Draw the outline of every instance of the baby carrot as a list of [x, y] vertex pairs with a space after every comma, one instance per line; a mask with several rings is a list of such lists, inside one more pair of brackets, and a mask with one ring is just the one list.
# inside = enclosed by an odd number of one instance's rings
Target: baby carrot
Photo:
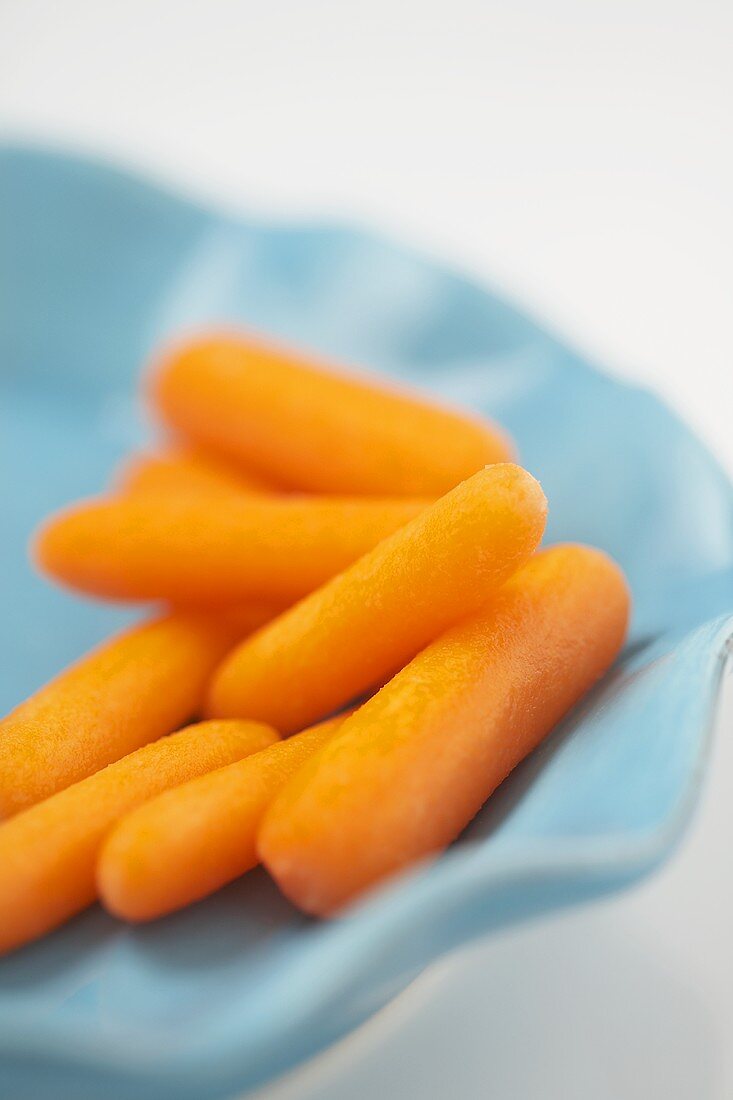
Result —
[[163, 418], [180, 436], [291, 488], [314, 492], [376, 496], [409, 495], [440, 496], [487, 464], [511, 458], [512, 448], [503, 432], [490, 421], [442, 407], [408, 391], [331, 368], [250, 336], [217, 335], [193, 341], [170, 354], [153, 379], [153, 402]]
[[620, 569], [601, 552], [578, 546], [559, 546], [536, 555], [497, 594], [483, 614], [457, 626], [432, 643], [350, 719], [328, 745], [296, 775], [272, 805], [263, 822], [258, 841], [259, 856], [287, 896], [307, 912], [321, 914], [332, 912], [378, 881], [414, 861], [438, 853], [461, 832], [494, 789], [607, 669], [623, 645], [630, 597]]
[[95, 877], [96, 858], [102, 842], [119, 817], [165, 789], [273, 745], [279, 736], [274, 730], [257, 722], [204, 722], [149, 744], [34, 806], [0, 826], [0, 953], [42, 935], [91, 903], [96, 896]]
[[100, 854], [97, 872], [98, 893], [105, 906], [115, 915], [134, 921], [148, 920], [178, 909], [211, 893], [257, 865], [255, 835], [261, 819], [272, 799], [309, 757], [322, 747], [343, 723], [347, 715], [337, 716], [262, 751], [167, 791], [125, 816], [110, 834]]
[[[141, 453], [129, 457], [118, 470], [113, 487], [117, 494], [124, 496], [169, 496], [192, 495], [230, 499], [234, 497], [241, 499], [242, 495], [271, 495], [276, 491], [256, 475], [235, 469], [230, 465], [193, 450], [172, 449], [158, 453]], [[235, 627], [242, 636], [252, 632], [279, 614], [288, 605], [251, 602], [223, 607], [217, 614]], [[177, 609], [197, 609], [194, 601], [187, 599], [176, 604]]]
[[[222, 625], [230, 627], [237, 639], [241, 639], [252, 633], [282, 613], [289, 604], [282, 604], [251, 602], [228, 605], [216, 610], [216, 618]], [[191, 613], [195, 613], [195, 609], [191, 610], [191, 604], [188, 609]], [[176, 609], [181, 610], [181, 605]]]
[[264, 480], [256, 475], [191, 450], [172, 450], [157, 454], [140, 454], [130, 457], [118, 472], [115, 482], [115, 490], [123, 495], [140, 494], [159, 496], [184, 493], [228, 498], [242, 494], [266, 494], [274, 490]]
[[198, 710], [211, 671], [240, 633], [230, 625], [191, 616], [176, 615], [152, 621], [124, 632], [82, 658], [0, 720], [0, 819], [9, 816], [89, 775], [144, 744], [172, 731]]
[[253, 599], [264, 602], [290, 602], [313, 590], [415, 516], [427, 505], [422, 499], [352, 500], [329, 498], [246, 497], [230, 499], [178, 495], [169, 497], [144, 497], [91, 502], [75, 506], [46, 522], [36, 541], [35, 556], [42, 570], [72, 588], [107, 598], [135, 600], [162, 599], [173, 604], [215, 607]]
[[533, 552], [542, 536], [547, 505], [539, 484], [527, 472], [512, 464], [495, 464], [472, 476], [358, 561], [237, 647], [213, 678], [207, 712], [214, 717], [246, 716], [272, 722], [283, 734], [304, 727], [383, 681], [449, 626], [475, 611]]

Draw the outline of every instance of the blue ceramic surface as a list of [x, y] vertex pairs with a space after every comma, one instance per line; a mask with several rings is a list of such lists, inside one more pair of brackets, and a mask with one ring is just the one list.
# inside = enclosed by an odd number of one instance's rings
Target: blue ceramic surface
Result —
[[196, 907], [142, 929], [128, 929], [94, 908], [44, 940], [0, 961], [0, 1095], [17, 1100], [214, 1100], [257, 1083], [306, 1057], [362, 1020], [431, 960], [459, 944], [515, 921], [625, 886], [657, 865], [673, 848], [697, 795], [733, 608], [733, 490], [708, 453], [666, 407], [650, 394], [605, 377], [518, 311], [464, 278], [381, 238], [333, 225], [273, 225], [232, 218], [175, 197], [115, 170], [56, 154], [7, 147], [0, 151], [0, 354], [3, 536], [0, 545], [3, 622], [0, 662], [0, 705], [6, 709], [130, 615], [57, 592], [33, 574], [25, 559], [26, 536], [44, 513], [71, 498], [100, 489], [114, 462], [147, 432], [134, 397], [137, 373], [150, 348], [173, 333], [213, 321], [242, 322], [327, 354], [394, 375], [492, 414], [507, 425], [519, 443], [522, 461], [542, 482], [551, 504], [548, 541], [579, 538], [606, 548], [625, 566], [635, 594], [635, 615], [629, 648], [617, 669], [510, 779], [446, 856], [398, 881], [333, 924], [317, 924], [297, 915], [259, 871]]

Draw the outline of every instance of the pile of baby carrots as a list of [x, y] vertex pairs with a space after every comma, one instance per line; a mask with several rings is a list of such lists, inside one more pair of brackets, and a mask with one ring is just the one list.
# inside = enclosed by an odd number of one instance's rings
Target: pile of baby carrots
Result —
[[512, 443], [496, 425], [241, 334], [221, 334], [179, 345], [151, 371], [147, 398], [165, 433], [159, 452], [130, 458], [103, 498], [77, 504], [46, 522], [32, 548], [38, 567], [61, 584], [104, 599], [155, 602], [155, 615], [85, 656], [0, 720], [0, 951], [8, 951], [49, 931], [96, 900], [124, 921], [149, 920], [197, 901], [262, 862], [286, 896], [309, 914], [330, 915], [387, 877], [446, 848], [509, 773], [608, 668], [623, 645], [629, 611], [628, 589], [619, 567], [598, 549], [566, 544], [540, 550], [548, 506], [538, 481], [512, 461]]

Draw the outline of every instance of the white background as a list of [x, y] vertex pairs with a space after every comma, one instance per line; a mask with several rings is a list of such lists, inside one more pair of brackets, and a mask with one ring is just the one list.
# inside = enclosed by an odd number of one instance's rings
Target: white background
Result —
[[[422, 1], [230, 0], [0, 0], [0, 125], [3, 136], [40, 138], [103, 153], [238, 208], [301, 215], [337, 215], [376, 225], [453, 260], [513, 295], [610, 368], [646, 380], [683, 411], [733, 474], [733, 248], [731, 110], [733, 106], [733, 6], [726, 0], [483, 0]], [[684, 848], [659, 876], [628, 896], [500, 936], [435, 968], [359, 1033], [267, 1094], [269, 1100], [364, 1100], [378, 1097], [478, 1100], [729, 1100], [733, 1093], [733, 900], [730, 849], [733, 832], [733, 699], [721, 731], [704, 804]]]

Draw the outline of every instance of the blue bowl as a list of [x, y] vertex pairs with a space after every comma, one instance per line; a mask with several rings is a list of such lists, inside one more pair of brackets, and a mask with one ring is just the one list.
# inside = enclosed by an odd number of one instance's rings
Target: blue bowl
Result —
[[263, 1081], [321, 1049], [374, 1011], [431, 961], [460, 944], [517, 921], [624, 887], [660, 864], [679, 838], [699, 790], [733, 606], [733, 489], [706, 450], [655, 396], [604, 376], [517, 310], [459, 275], [378, 237], [335, 225], [275, 225], [227, 217], [104, 166], [46, 151], [0, 149], [0, 351], [4, 442], [9, 446], [0, 553], [5, 628], [0, 656], [2, 706], [7, 708], [131, 615], [70, 597], [36, 577], [25, 560], [25, 539], [43, 514], [71, 498], [100, 489], [115, 461], [146, 434], [134, 397], [138, 370], [152, 347], [185, 329], [222, 321], [250, 325], [330, 356], [387, 373], [496, 416], [517, 438], [523, 463], [541, 479], [551, 504], [548, 540], [584, 540], [609, 550], [627, 570], [636, 600], [632, 634], [624, 657], [602, 684], [507, 781], [457, 843], [438, 861], [410, 872], [333, 923], [315, 923], [295, 913], [261, 871], [253, 873], [197, 906], [144, 928], [125, 928], [95, 907], [47, 938], [0, 961], [0, 1094], [16, 1100], [214, 1100]]

